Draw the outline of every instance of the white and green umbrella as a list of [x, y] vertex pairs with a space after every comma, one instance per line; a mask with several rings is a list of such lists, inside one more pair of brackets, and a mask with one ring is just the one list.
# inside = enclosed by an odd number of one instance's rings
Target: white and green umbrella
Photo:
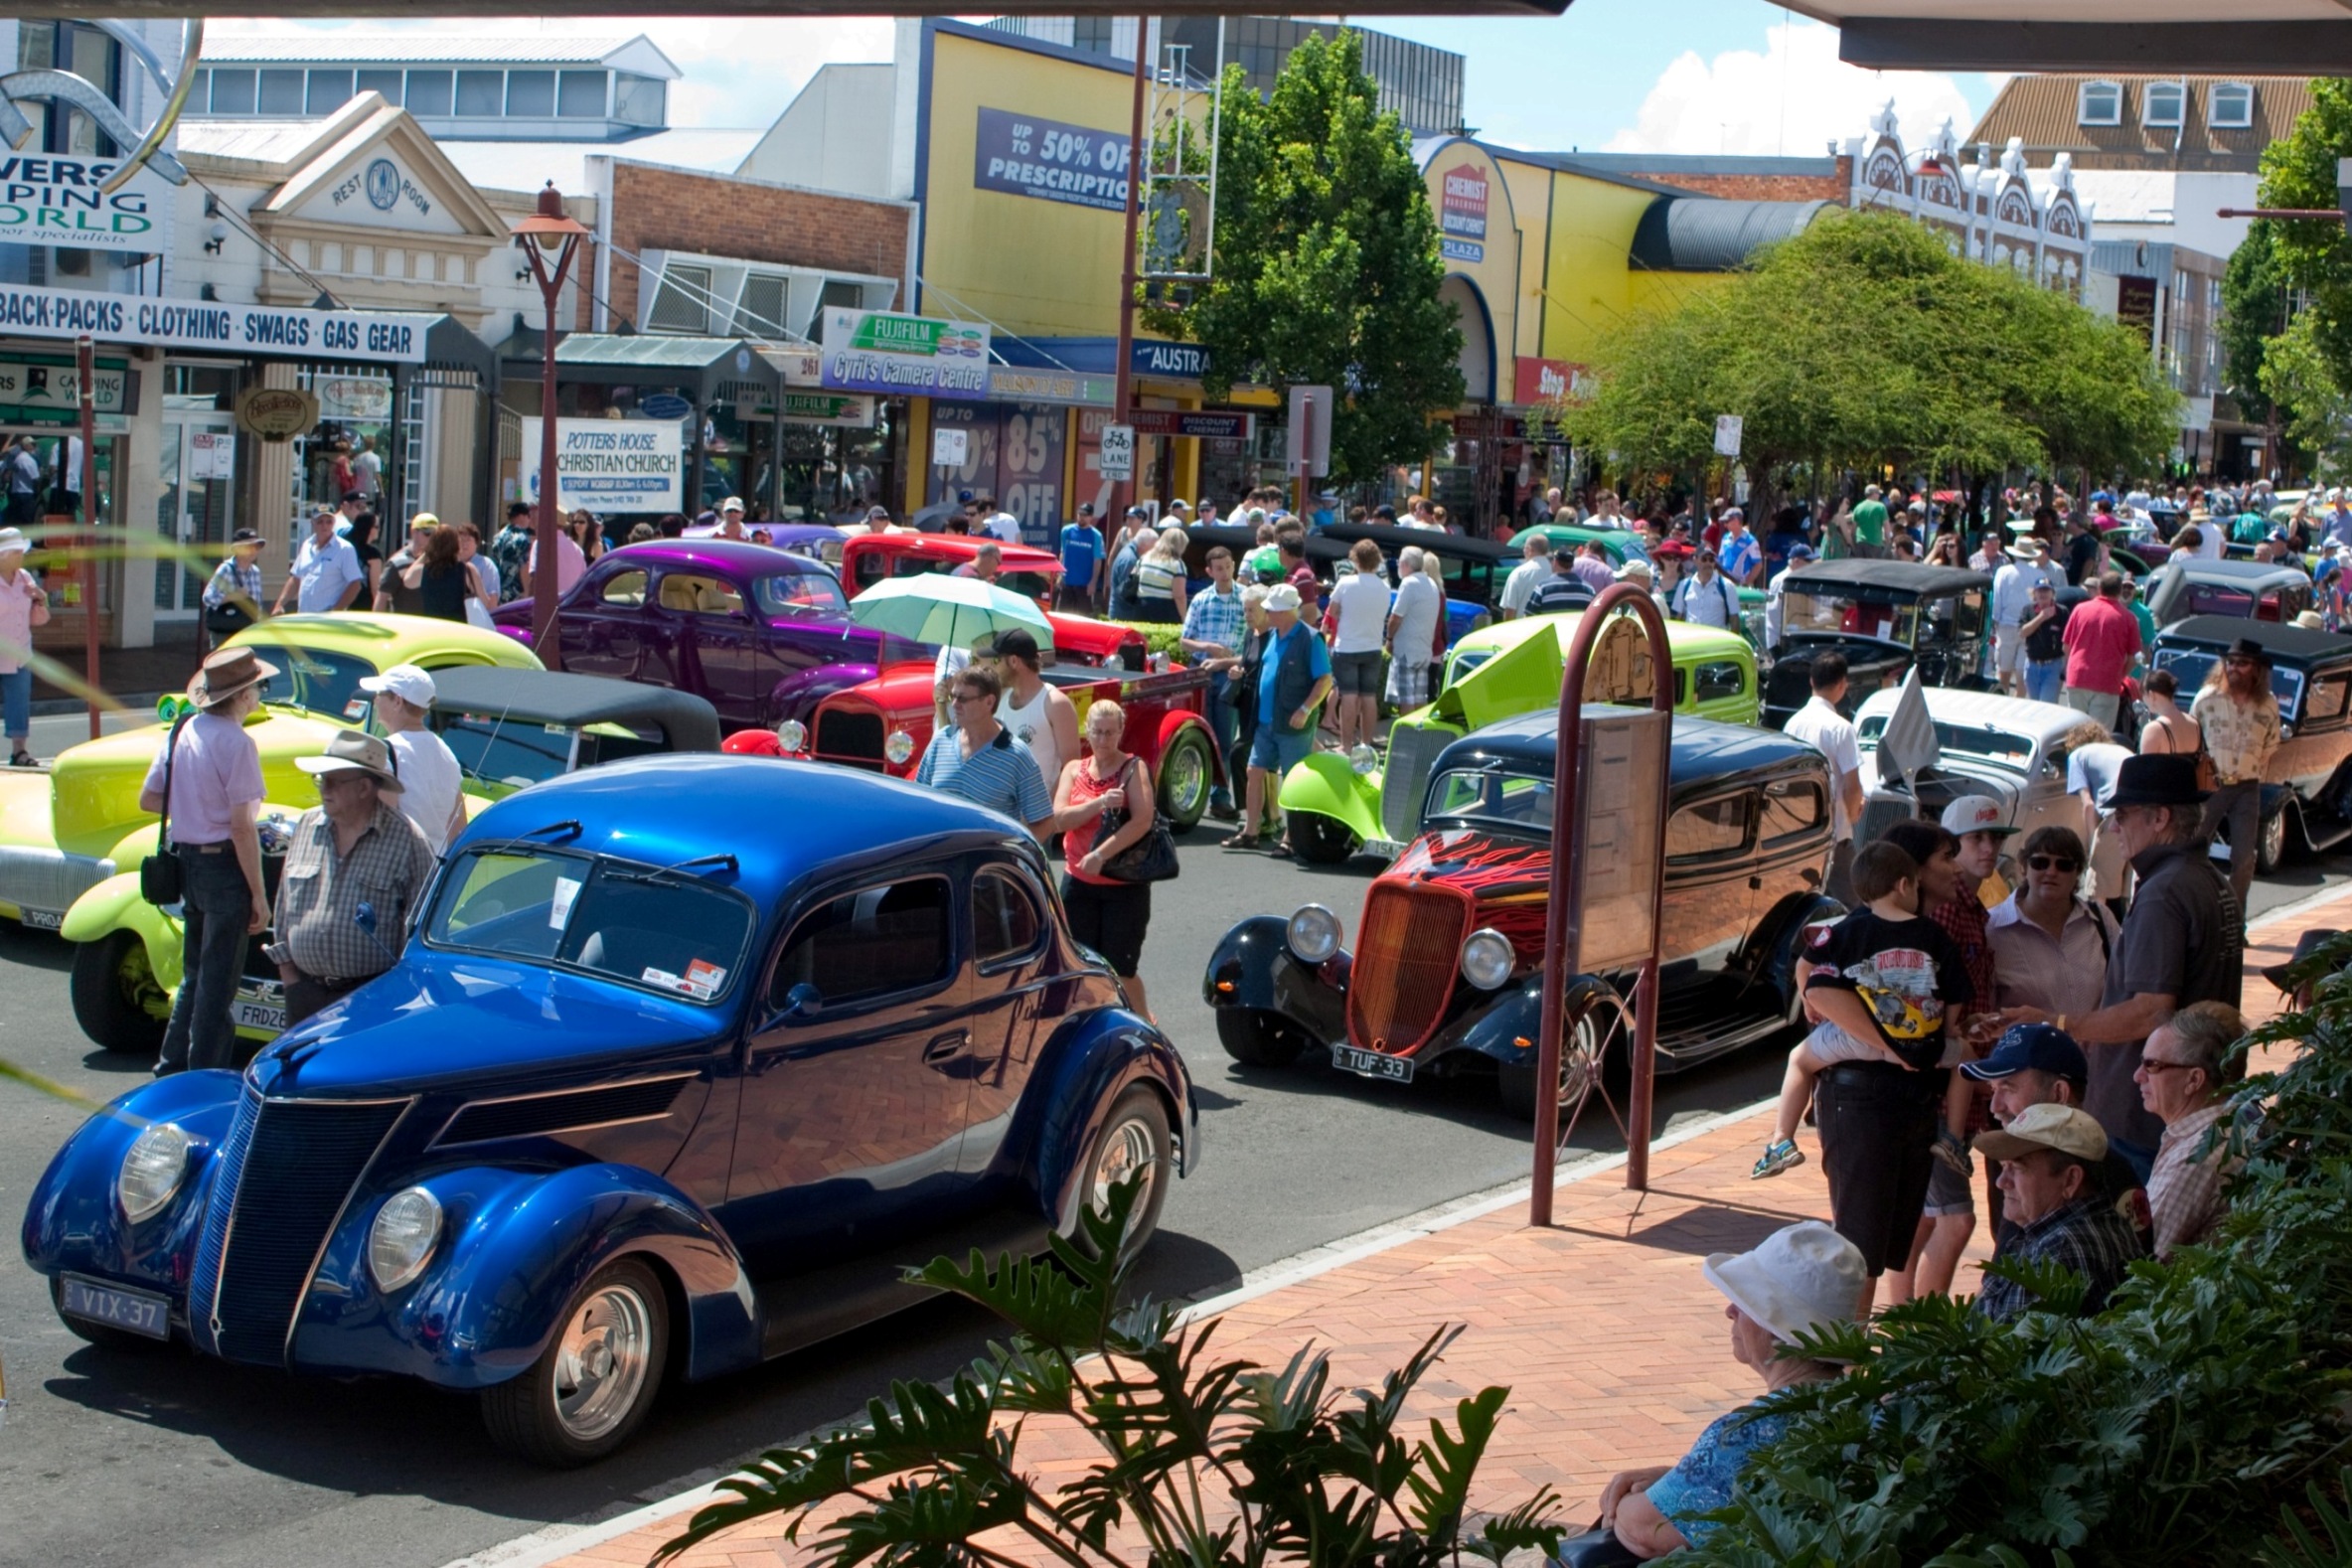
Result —
[[1052, 648], [1051, 624], [1035, 602], [1020, 594], [974, 578], [935, 573], [888, 578], [862, 591], [851, 603], [849, 614], [854, 623], [919, 642], [968, 650], [981, 635], [1019, 628], [1032, 633], [1042, 651]]

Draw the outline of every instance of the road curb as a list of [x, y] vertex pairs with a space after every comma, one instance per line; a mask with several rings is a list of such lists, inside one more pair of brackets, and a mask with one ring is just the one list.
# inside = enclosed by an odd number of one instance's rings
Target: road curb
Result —
[[[1531, 1176], [1464, 1195], [1245, 1273], [1241, 1284], [1184, 1308], [1182, 1322], [1195, 1322], [1422, 1238], [1475, 1221], [1527, 1199], [1531, 1189]], [[717, 1482], [740, 1469], [740, 1460], [688, 1474], [666, 1484], [679, 1490], [598, 1521], [552, 1524], [448, 1562], [443, 1568], [541, 1568], [657, 1522], [691, 1512], [718, 1495]], [[1666, 1150], [1776, 1109], [1778, 1096], [1692, 1118], [1651, 1141], [1652, 1153]], [[1556, 1183], [1569, 1185], [1624, 1169], [1626, 1153], [1590, 1155], [1559, 1167]], [[801, 1445], [855, 1417], [847, 1414], [765, 1447]]]

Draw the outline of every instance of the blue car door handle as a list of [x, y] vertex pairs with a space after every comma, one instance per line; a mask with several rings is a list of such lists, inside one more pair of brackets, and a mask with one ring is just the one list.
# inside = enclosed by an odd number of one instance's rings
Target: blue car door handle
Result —
[[963, 1055], [970, 1045], [969, 1030], [957, 1029], [934, 1037], [923, 1049], [923, 1062], [937, 1069]]

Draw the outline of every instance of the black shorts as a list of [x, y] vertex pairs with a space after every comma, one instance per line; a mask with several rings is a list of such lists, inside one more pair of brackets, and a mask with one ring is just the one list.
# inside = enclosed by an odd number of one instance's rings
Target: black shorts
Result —
[[1082, 881], [1065, 873], [1061, 883], [1061, 894], [1072, 936], [1100, 955], [1121, 978], [1135, 977], [1151, 914], [1151, 887], [1149, 883], [1095, 883]]
[[1909, 1072], [1889, 1064], [1839, 1063], [1821, 1073], [1815, 1089], [1815, 1113], [1835, 1228], [1862, 1252], [1869, 1276], [1906, 1268], [1929, 1187], [1939, 1100], [1948, 1075], [1938, 1072]]

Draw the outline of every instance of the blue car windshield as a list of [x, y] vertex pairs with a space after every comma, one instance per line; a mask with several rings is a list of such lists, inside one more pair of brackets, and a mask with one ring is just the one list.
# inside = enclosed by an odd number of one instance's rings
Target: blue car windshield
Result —
[[696, 873], [507, 842], [471, 850], [444, 876], [426, 927], [427, 944], [573, 971], [707, 1006], [728, 994], [741, 968], [757, 913], [748, 899]]

